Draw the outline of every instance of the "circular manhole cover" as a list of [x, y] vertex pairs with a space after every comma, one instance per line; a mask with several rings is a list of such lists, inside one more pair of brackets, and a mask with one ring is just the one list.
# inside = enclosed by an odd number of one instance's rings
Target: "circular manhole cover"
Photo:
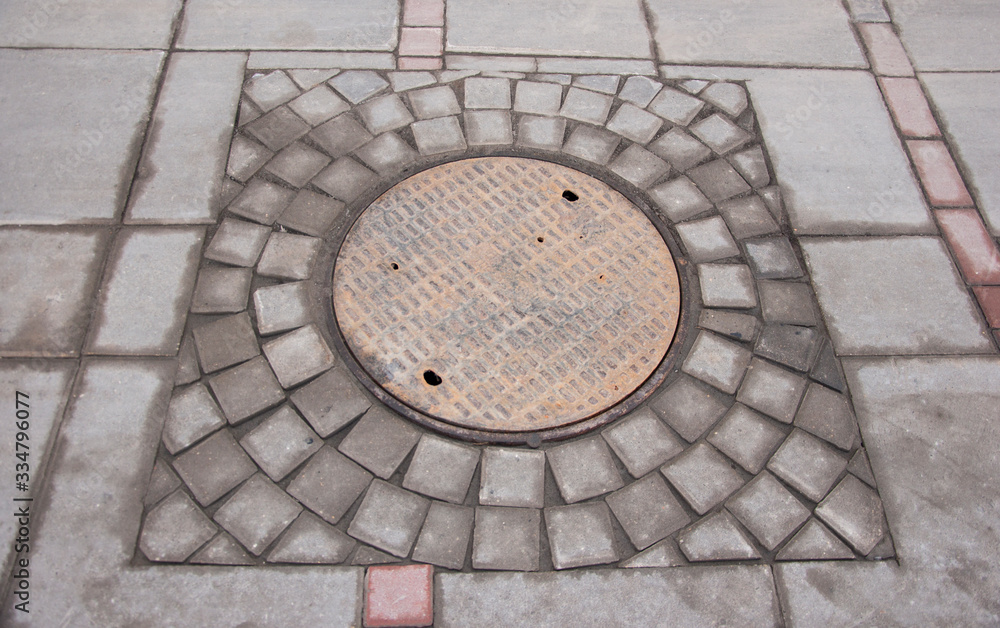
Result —
[[526, 158], [492, 157], [457, 161], [425, 170], [396, 185], [371, 204], [350, 228], [337, 257], [333, 276], [333, 309], [343, 341], [374, 383], [406, 406], [435, 420], [486, 433], [533, 432], [561, 427], [601, 414], [630, 396], [654, 373], [669, 349], [678, 324], [681, 299], [677, 270], [667, 244], [645, 214], [607, 184], [568, 167]]

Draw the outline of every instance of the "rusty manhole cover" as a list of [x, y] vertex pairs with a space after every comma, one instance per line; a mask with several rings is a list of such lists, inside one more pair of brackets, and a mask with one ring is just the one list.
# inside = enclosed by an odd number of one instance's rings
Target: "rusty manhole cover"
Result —
[[667, 244], [645, 214], [607, 184], [575, 170], [552, 163], [523, 158], [495, 157], [457, 161], [425, 170], [390, 189], [364, 211], [347, 234], [336, 261], [333, 282], [333, 309], [345, 344], [373, 381], [403, 404], [427, 416], [464, 428], [496, 433], [548, 430], [596, 416], [626, 399], [650, 377], [666, 355], [678, 325], [681, 298], [677, 271]]

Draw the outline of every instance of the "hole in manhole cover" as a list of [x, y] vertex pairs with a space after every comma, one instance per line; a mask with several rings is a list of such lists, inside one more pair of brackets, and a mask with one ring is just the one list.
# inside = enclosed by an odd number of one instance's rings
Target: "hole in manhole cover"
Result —
[[625, 197], [601, 181], [562, 165], [518, 157], [489, 157], [452, 162], [425, 170], [391, 188], [362, 212], [345, 237], [335, 262], [332, 294], [335, 319], [345, 345], [368, 376], [365, 384], [411, 416], [447, 432], [450, 425], [509, 442], [512, 433], [538, 438], [538, 433], [584, 422], [618, 407], [623, 413], [652, 391], [645, 384], [663, 363], [679, 324], [681, 296], [678, 274], [669, 247], [651, 220]]

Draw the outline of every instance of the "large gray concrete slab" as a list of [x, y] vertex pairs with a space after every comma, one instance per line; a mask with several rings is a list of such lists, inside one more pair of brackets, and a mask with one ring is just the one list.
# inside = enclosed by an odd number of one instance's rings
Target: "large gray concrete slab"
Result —
[[924, 71], [939, 70], [943, 71], [1000, 70], [1000, 48], [997, 44], [997, 31], [1000, 26], [1000, 4], [992, 0], [950, 0], [946, 2], [928, 2], [924, 0], [887, 0], [893, 21], [900, 31], [901, 38], [911, 57], [917, 70]]
[[5, 155], [0, 164], [0, 224], [56, 224], [112, 221], [124, 204], [163, 54], [159, 52], [129, 52], [32, 50], [28, 51], [0, 50], [0, 154]]
[[[994, 235], [1000, 235], [1000, 179], [997, 175], [997, 165], [1000, 161], [1000, 125], [996, 124], [1000, 116], [1000, 75], [989, 73], [955, 73], [941, 74], [929, 73], [920, 75], [931, 101], [938, 113], [946, 135], [952, 140], [951, 146], [966, 174], [966, 180]], [[988, 49], [995, 51], [1000, 50], [1000, 46], [994, 45]], [[995, 6], [1000, 10], [1000, 3]]]
[[446, 52], [464, 52], [555, 55], [594, 57], [648, 58], [652, 56], [644, 12], [639, 0], [508, 0], [502, 3], [489, 0], [450, 0], [447, 4]]
[[748, 85], [792, 224], [799, 234], [841, 234], [934, 233], [934, 225], [873, 77], [869, 73], [824, 71], [768, 71], [755, 73]]
[[131, 196], [126, 222], [193, 223], [214, 222], [220, 209], [220, 196], [247, 57], [245, 53], [176, 53], [171, 57]]
[[813, 67], [867, 67], [867, 63], [852, 32], [847, 13], [839, 0], [769, 0], [753, 2], [734, 0], [702, 0], [698, 2], [683, 0], [649, 0], [648, 5], [654, 19], [655, 39], [662, 62], [676, 64], [720, 64]]
[[855, 402], [860, 427], [879, 487], [901, 567], [888, 563], [797, 563], [775, 566], [789, 624], [835, 626], [882, 625], [902, 626], [997, 625], [1000, 621], [1000, 575], [995, 567], [1000, 559], [1000, 532], [995, 524], [1000, 516], [1000, 460], [995, 453], [1000, 431], [995, 412], [1000, 400], [1000, 358], [896, 358], [876, 360], [850, 359], [844, 364]]
[[398, 0], [367, 0], [363, 3], [352, 0], [285, 0], [278, 8], [271, 0], [190, 0], [187, 4], [178, 44], [181, 48], [213, 50], [228, 49], [301, 50], [358, 50], [391, 51], [396, 47], [399, 6]]
[[[4, 406], [8, 411], [11, 420], [0, 421], [0, 456], [7, 461], [8, 472], [15, 473], [15, 454], [27, 452], [28, 491], [19, 491], [12, 482], [5, 483], [2, 494], [7, 504], [15, 504], [14, 498], [36, 497], [40, 492], [43, 464], [53, 430], [62, 416], [77, 366], [76, 361], [60, 360], [47, 362], [5, 361], [0, 364], [0, 389]], [[15, 557], [16, 520], [12, 517], [0, 518], [0, 567], [5, 575], [10, 573], [11, 560]], [[16, 436], [22, 416], [27, 423], [28, 441], [21, 444], [30, 446], [28, 450], [16, 448]], [[18, 417], [19, 412], [25, 413]]]
[[174, 21], [182, 5], [182, 0], [146, 0], [140, 3], [129, 0], [52, 0], [44, 3], [31, 0], [8, 0], [0, 4], [0, 46], [26, 47], [109, 48], [141, 49], [146, 48], [167, 48], [171, 41]]
[[172, 356], [177, 354], [194, 285], [204, 232], [204, 227], [182, 228], [127, 228], [120, 231], [110, 258], [86, 349], [91, 354]]
[[85, 361], [77, 395], [58, 437], [44, 496], [32, 506], [45, 515], [34, 521], [32, 531], [30, 615], [13, 610], [14, 597], [8, 599], [0, 616], [0, 624], [7, 626], [62, 626], [246, 625], [261, 626], [316, 625], [359, 625], [362, 569], [273, 568], [264, 570], [200, 567], [129, 568], [142, 516], [142, 502], [155, 454], [173, 378], [174, 360], [115, 360], [93, 359]]
[[435, 625], [440, 627], [501, 625], [506, 626], [683, 626], [700, 627], [713, 625], [777, 626], [781, 624], [777, 599], [770, 571], [766, 566], [726, 566], [722, 567], [651, 570], [609, 570], [535, 574], [518, 573], [508, 574], [439, 574], [436, 579]]
[[107, 246], [110, 239], [110, 231], [102, 228], [75, 228], [58, 231], [46, 228], [0, 229], [0, 316], [0, 356], [74, 356], [79, 354], [88, 325], [92, 298], [98, 284]]
[[966, 288], [951, 260], [942, 239], [928, 237], [901, 237], [897, 238], [805, 238], [800, 242], [836, 352], [840, 355], [882, 355], [957, 354], [993, 351], [988, 333]]

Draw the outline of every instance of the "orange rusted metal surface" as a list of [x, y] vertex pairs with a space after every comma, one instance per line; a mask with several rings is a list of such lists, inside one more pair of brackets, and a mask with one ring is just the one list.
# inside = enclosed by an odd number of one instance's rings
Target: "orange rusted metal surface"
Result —
[[350, 230], [335, 261], [332, 299], [337, 323], [346, 344], [360, 364], [385, 391], [417, 411], [458, 426], [495, 432], [543, 430], [584, 420], [622, 401], [653, 373], [669, 348], [678, 324], [681, 298], [676, 266], [668, 248], [655, 227], [638, 208], [603, 182], [567, 167], [527, 158], [493, 157], [458, 161], [428, 169], [396, 185], [367, 208]]

